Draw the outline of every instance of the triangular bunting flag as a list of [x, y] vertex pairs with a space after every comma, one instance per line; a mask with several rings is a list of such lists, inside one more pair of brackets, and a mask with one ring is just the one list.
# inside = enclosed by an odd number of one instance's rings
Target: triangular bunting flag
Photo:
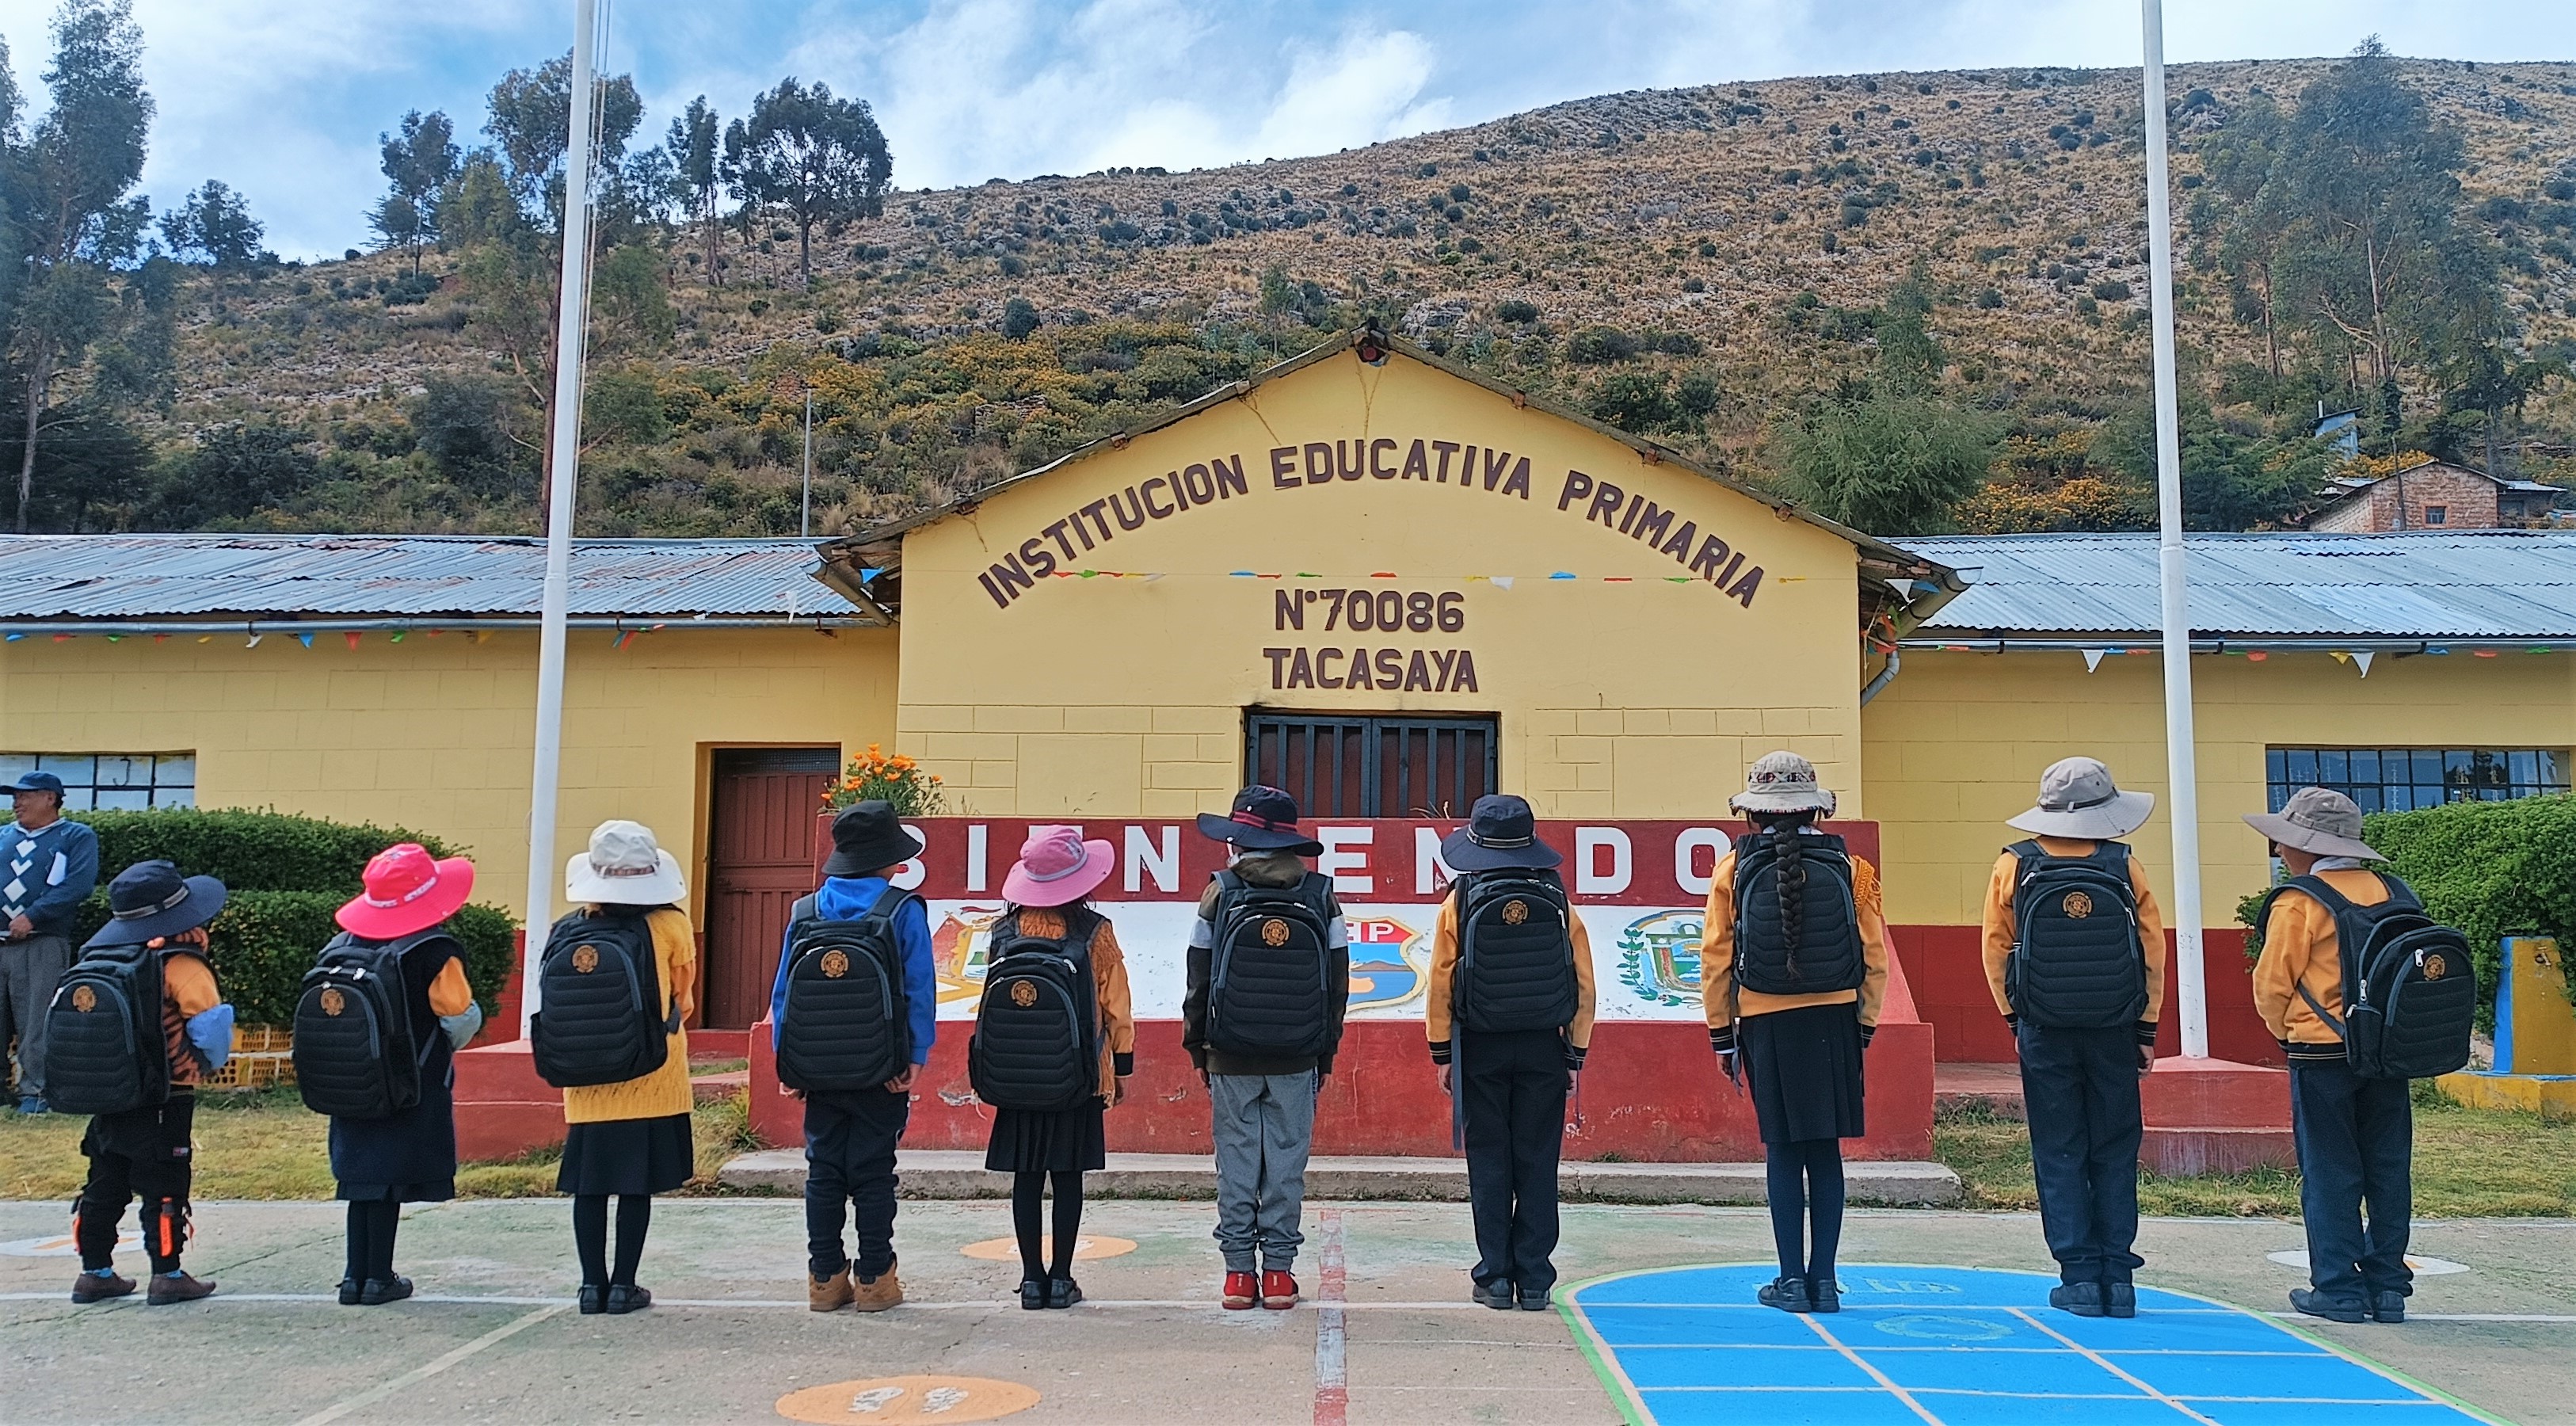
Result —
[[2097, 672], [2099, 666], [2108, 651], [2100, 648], [2088, 648], [2081, 650], [2088, 673]]

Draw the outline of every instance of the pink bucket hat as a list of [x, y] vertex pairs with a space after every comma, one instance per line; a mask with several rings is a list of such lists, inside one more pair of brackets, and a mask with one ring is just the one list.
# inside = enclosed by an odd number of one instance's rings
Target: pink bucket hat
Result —
[[378, 853], [363, 871], [364, 892], [337, 910], [335, 919], [347, 932], [373, 940], [392, 940], [438, 925], [463, 906], [474, 888], [474, 867], [466, 857], [436, 859], [419, 844], [403, 842]]
[[1068, 826], [1032, 826], [1018, 859], [1005, 878], [1002, 889], [1005, 898], [1016, 905], [1034, 907], [1060, 907], [1082, 898], [1098, 887], [1115, 867], [1115, 853], [1110, 842], [1100, 839], [1084, 841], [1079, 828]]

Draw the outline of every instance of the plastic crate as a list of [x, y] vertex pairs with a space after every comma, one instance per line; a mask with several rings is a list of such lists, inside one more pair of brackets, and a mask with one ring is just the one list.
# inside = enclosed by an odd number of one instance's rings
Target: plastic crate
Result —
[[281, 1027], [250, 1026], [236, 1027], [231, 1055], [223, 1067], [203, 1081], [202, 1089], [221, 1091], [255, 1091], [294, 1084], [291, 1030]]

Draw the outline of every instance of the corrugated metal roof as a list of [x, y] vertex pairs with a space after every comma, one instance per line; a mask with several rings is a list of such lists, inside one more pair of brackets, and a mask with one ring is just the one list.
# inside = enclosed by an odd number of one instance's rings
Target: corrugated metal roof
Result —
[[[0, 618], [118, 618], [282, 614], [337, 616], [534, 616], [540, 612], [545, 553], [541, 538], [331, 535], [150, 535], [0, 536]], [[850, 617], [861, 611], [811, 576], [819, 564], [815, 542], [801, 539], [586, 539], [575, 541], [570, 570], [570, 611], [573, 616]]]
[[[2503, 638], [2576, 638], [2576, 530], [2385, 534], [2192, 534], [2186, 541], [2192, 631], [2203, 636]], [[1900, 540], [1903, 547], [1961, 571], [1972, 586], [1923, 626], [1933, 632], [2151, 633], [2160, 627], [2157, 535], [2124, 533], [1938, 537]]]

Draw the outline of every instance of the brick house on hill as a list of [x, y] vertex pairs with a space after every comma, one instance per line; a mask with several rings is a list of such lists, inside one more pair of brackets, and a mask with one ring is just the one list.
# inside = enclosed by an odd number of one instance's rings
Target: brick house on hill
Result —
[[2532, 481], [2498, 477], [2449, 462], [2431, 459], [2382, 477], [2334, 477], [2319, 495], [2321, 503], [2304, 524], [2311, 532], [2344, 534], [2453, 529], [2517, 528], [2544, 523], [2563, 488]]

